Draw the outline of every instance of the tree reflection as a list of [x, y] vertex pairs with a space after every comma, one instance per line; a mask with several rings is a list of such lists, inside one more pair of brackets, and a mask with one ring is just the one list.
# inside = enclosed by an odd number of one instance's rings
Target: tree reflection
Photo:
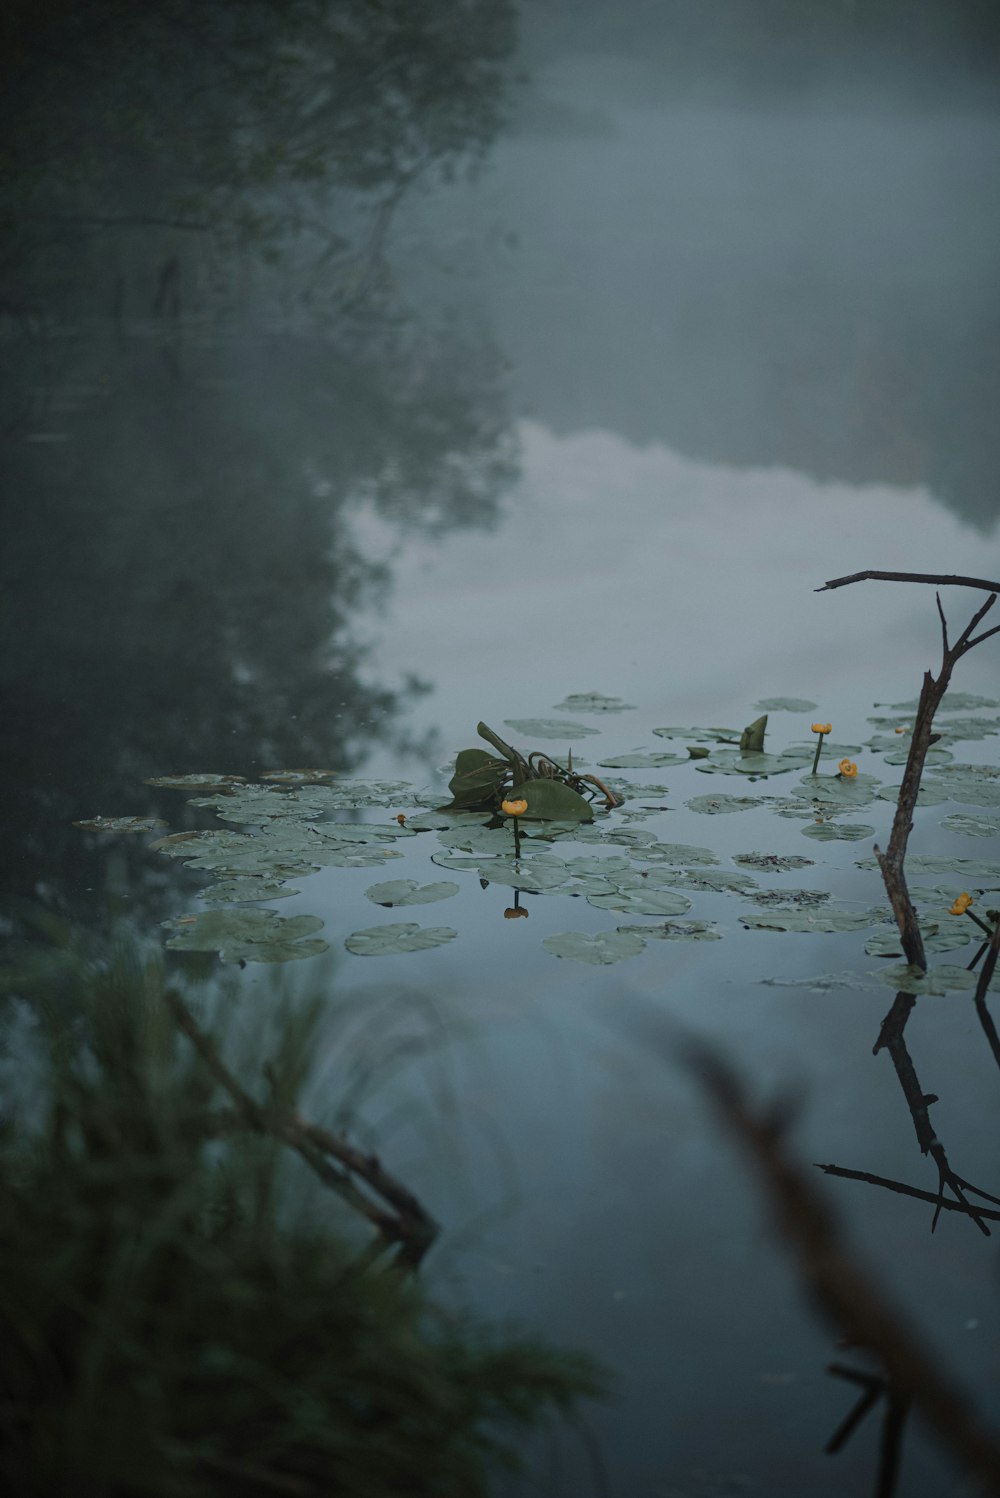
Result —
[[203, 6], [190, 0], [137, 8], [106, 0], [82, 10], [55, 1], [7, 8], [9, 81], [3, 109], [18, 116], [0, 200], [8, 247], [0, 268], [4, 465], [12, 497], [2, 570], [10, 620], [0, 682], [6, 702], [0, 739], [8, 832], [20, 850], [11, 881], [23, 893], [45, 881], [55, 901], [72, 906], [88, 878], [72, 818], [139, 803], [144, 776], [204, 770], [254, 772], [310, 763], [353, 769], [374, 742], [396, 735], [399, 711], [420, 683], [379, 684], [367, 674], [358, 620], [377, 607], [391, 581], [389, 567], [366, 556], [354, 518], [363, 503], [403, 530], [490, 524], [513, 465], [498, 357], [482, 329], [474, 342], [426, 330], [395, 298], [385, 253], [392, 208], [423, 172], [453, 172], [484, 153], [499, 123], [513, 30], [510, 4], [420, 7], [298, 0], [290, 5]]

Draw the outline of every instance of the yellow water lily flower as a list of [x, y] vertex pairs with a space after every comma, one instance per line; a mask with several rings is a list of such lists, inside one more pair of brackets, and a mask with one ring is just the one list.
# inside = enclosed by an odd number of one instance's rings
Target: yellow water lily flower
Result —
[[845, 758], [839, 762], [838, 769], [841, 776], [845, 778], [853, 778], [857, 776], [858, 772], [857, 764]]
[[961, 915], [974, 903], [973, 899], [969, 893], [963, 891], [956, 899], [949, 913], [953, 915]]
[[501, 802], [501, 809], [504, 814], [510, 816], [520, 816], [527, 810], [528, 804], [526, 799], [520, 799], [508, 800], [506, 799]]
[[832, 724], [813, 723], [811, 726], [811, 731], [818, 734], [825, 735], [832, 732]]

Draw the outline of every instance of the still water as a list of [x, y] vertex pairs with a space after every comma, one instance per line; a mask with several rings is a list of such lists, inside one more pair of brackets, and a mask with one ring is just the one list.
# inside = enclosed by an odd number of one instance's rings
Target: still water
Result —
[[[139, 931], [194, 911], [209, 879], [133, 840], [76, 831], [81, 817], [158, 813], [173, 829], [218, 826], [210, 810], [142, 783], [164, 773], [261, 773], [310, 765], [405, 785], [353, 815], [384, 828], [447, 797], [448, 761], [476, 741], [476, 722], [631, 787], [624, 811], [598, 816], [596, 840], [542, 846], [561, 857], [626, 856], [645, 870], [642, 837], [709, 850], [731, 875], [751, 851], [812, 860], [738, 889], [682, 889], [717, 941], [653, 940], [617, 966], [590, 966], [546, 951], [544, 937], [661, 926], [665, 918], [555, 892], [524, 895], [530, 920], [504, 920], [512, 888], [438, 860], [464, 851], [435, 828], [398, 838], [391, 865], [308, 872], [274, 908], [319, 917], [330, 954], [293, 964], [295, 982], [335, 989], [354, 1071], [372, 1073], [353, 1121], [444, 1224], [426, 1272], [444, 1296], [596, 1353], [612, 1371], [617, 1396], [588, 1414], [588, 1435], [540, 1441], [519, 1492], [685, 1498], [866, 1492], [878, 1436], [872, 1419], [836, 1458], [821, 1450], [854, 1396], [823, 1369], [844, 1351], [807, 1304], [733, 1144], [716, 1127], [694, 1080], [650, 1038], [690, 1030], [719, 1047], [760, 1097], [790, 1087], [800, 1101], [791, 1138], [798, 1156], [937, 1190], [889, 1055], [871, 1052], [893, 992], [864, 943], [887, 925], [877, 874], [858, 866], [889, 833], [892, 799], [874, 799], [834, 819], [870, 828], [854, 841], [807, 838], [816, 817], [781, 815], [809, 763], [761, 781], [711, 773], [685, 753], [700, 724], [742, 729], [765, 700], [792, 696], [810, 705], [770, 711], [767, 748], [811, 744], [810, 721], [829, 721], [865, 775], [891, 787], [902, 773], [871, 743], [874, 715], [914, 697], [941, 644], [931, 588], [872, 582], [817, 595], [823, 581], [867, 568], [997, 576], [996, 288], [1000, 241], [996, 119], [959, 109], [637, 105], [616, 70], [569, 58], [536, 83], [536, 109], [498, 141], [480, 178], [429, 189], [401, 207], [391, 233], [392, 295], [421, 318], [406, 338], [335, 343], [321, 326], [95, 317], [54, 331], [4, 446], [13, 514], [5, 550], [8, 820], [11, 894], [93, 919], [112, 881]], [[931, 1236], [931, 1204], [813, 1173], [885, 1286], [988, 1414], [999, 1392], [996, 1240], [949, 1211]], [[967, 992], [921, 998], [906, 1033], [914, 1065], [957, 1173], [996, 1195], [997, 1073]], [[767, 890], [810, 891], [837, 911], [874, 912], [872, 928], [822, 934], [746, 928]], [[954, 689], [986, 698], [987, 736], [950, 743], [951, 764], [997, 765], [995, 640], [961, 663]], [[946, 814], [990, 814], [946, 795], [919, 814], [912, 852], [989, 861], [998, 840], [940, 826]], [[457, 933], [429, 951], [360, 958], [343, 946], [350, 933], [403, 919]], [[907, 1438], [902, 1491], [913, 1498], [972, 1491], [916, 1429]], [[383, 878], [455, 881], [448, 901], [388, 912], [364, 893]], [[250, 963], [239, 979], [249, 1017], [272, 993], [269, 969]], [[543, 740], [504, 724], [553, 716], [581, 731]], [[619, 698], [622, 712], [567, 712], [567, 693]], [[953, 635], [984, 596], [944, 590]], [[608, 759], [659, 752], [680, 757], [659, 767], [604, 766]], [[944, 926], [944, 886], [985, 888], [954, 870], [932, 876]], [[688, 803], [725, 794], [754, 800], [728, 815]]]

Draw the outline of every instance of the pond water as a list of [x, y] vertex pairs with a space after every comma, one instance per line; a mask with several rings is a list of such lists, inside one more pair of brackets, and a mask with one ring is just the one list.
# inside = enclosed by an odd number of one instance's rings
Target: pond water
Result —
[[[327, 1081], [316, 1107], [368, 1137], [443, 1225], [425, 1273], [442, 1295], [597, 1354], [611, 1370], [616, 1397], [587, 1412], [587, 1433], [541, 1440], [510, 1492], [689, 1498], [868, 1491], [878, 1441], [872, 1419], [835, 1458], [822, 1453], [854, 1394], [824, 1369], [851, 1356], [809, 1305], [742, 1158], [672, 1046], [680, 1032], [717, 1046], [761, 1099], [789, 1088], [798, 1101], [790, 1143], [895, 1301], [987, 1413], [1000, 1385], [996, 1241], [958, 1211], [931, 1227], [934, 1203], [811, 1170], [819, 1162], [937, 1192], [893, 1058], [872, 1050], [895, 989], [868, 943], [893, 931], [871, 849], [887, 839], [915, 695], [941, 648], [932, 588], [873, 581], [818, 595], [823, 581], [868, 568], [996, 576], [999, 199], [993, 187], [1000, 126], [986, 110], [795, 103], [680, 105], [649, 99], [621, 67], [568, 56], [551, 63], [479, 179], [429, 188], [399, 209], [387, 247], [398, 305], [420, 313], [392, 336], [363, 322], [343, 338], [303, 314], [211, 321], [192, 301], [169, 327], [140, 300], [49, 328], [44, 343], [8, 326], [8, 387], [22, 398], [4, 438], [8, 490], [5, 767], [11, 916], [30, 902], [91, 923], [116, 906], [143, 938], [184, 939], [213, 910], [224, 956], [248, 956], [225, 919], [268, 908], [324, 950], [281, 967], [286, 982], [337, 994]], [[1000, 680], [994, 639], [960, 663], [952, 708], [910, 849], [942, 860], [914, 878], [922, 917], [945, 933], [931, 963], [964, 966], [976, 952], [972, 922], [947, 914], [951, 898], [998, 887]], [[481, 719], [510, 741], [611, 781], [625, 804], [549, 841], [527, 822], [517, 866], [509, 827], [477, 845], [484, 820], [427, 818]], [[986, 1193], [1000, 1194], [995, 1143], [999, 1076], [967, 988], [919, 997], [904, 1038], [954, 1171]], [[901, 1491], [914, 1498], [972, 1491], [920, 1429], [907, 1434]], [[766, 711], [766, 749], [787, 758], [757, 775], [704, 728], [740, 730]], [[352, 934], [408, 922], [450, 933], [422, 950], [359, 953]], [[556, 955], [553, 939], [619, 932], [641, 938], [613, 965]], [[273, 787], [268, 799], [149, 786], [151, 777], [213, 773]], [[249, 1030], [274, 997], [274, 967], [251, 960], [235, 972]], [[386, 908], [366, 892], [388, 879], [444, 884], [434, 901]], [[221, 904], [208, 887], [241, 871], [283, 887]], [[161, 829], [128, 836], [71, 825], [98, 816], [159, 816]], [[950, 587], [941, 593], [953, 637], [985, 596]], [[262, 777], [302, 765], [337, 773], [297, 793]], [[166, 832], [203, 830], [231, 839], [152, 847]], [[813, 782], [814, 720], [834, 725]]]

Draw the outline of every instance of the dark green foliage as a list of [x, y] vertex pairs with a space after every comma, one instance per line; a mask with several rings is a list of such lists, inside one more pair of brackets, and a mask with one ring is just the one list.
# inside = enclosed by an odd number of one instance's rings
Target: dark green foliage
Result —
[[[5, 1495], [182, 1498], [221, 1494], [334, 1494], [373, 1498], [402, 1492], [460, 1498], [486, 1493], [490, 1466], [510, 1458], [508, 1434], [596, 1390], [595, 1372], [583, 1358], [491, 1333], [437, 1309], [417, 1282], [393, 1266], [361, 1269], [349, 1214], [276, 1140], [249, 1133], [221, 1102], [206, 1068], [171, 1027], [159, 973], [126, 956], [61, 984], [63, 999], [74, 989], [79, 1014], [51, 1002], [38, 1034], [44, 1037], [41, 1086], [18, 1105], [0, 1143], [0, 1489]], [[316, 1015], [287, 1014], [272, 1067], [273, 1105], [290, 1107], [303, 1077]], [[290, 1183], [307, 1189], [308, 1212], [294, 1209]]]

